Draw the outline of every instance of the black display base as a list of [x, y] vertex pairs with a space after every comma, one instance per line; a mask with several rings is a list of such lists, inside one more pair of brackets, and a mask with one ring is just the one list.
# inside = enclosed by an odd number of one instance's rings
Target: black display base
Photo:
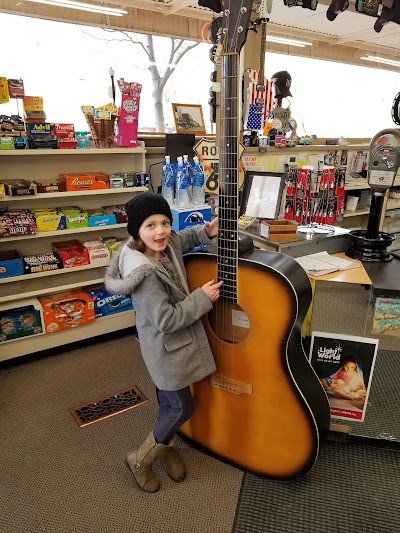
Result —
[[367, 237], [367, 230], [356, 230], [349, 233], [350, 239], [350, 245], [349, 249], [346, 253], [346, 255], [354, 259], [360, 260], [364, 262], [387, 262], [392, 260], [393, 256], [387, 249], [395, 239], [395, 235], [383, 232], [378, 232], [376, 238]]

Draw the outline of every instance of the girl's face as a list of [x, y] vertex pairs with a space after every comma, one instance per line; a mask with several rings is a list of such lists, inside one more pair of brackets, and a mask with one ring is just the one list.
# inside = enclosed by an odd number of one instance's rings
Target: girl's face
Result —
[[139, 236], [145, 246], [144, 254], [150, 256], [156, 257], [158, 259], [162, 256], [161, 252], [165, 250], [171, 233], [171, 226], [169, 218], [161, 214], [159, 215], [153, 215], [147, 218], [142, 224], [139, 230]]

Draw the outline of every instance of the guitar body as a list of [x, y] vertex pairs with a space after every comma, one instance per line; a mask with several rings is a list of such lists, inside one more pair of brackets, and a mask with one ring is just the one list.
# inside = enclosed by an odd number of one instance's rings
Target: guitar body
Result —
[[[180, 434], [194, 445], [222, 460], [249, 472], [281, 480], [293, 479], [305, 475], [312, 467], [318, 455], [320, 434], [329, 430], [329, 408], [325, 394], [317, 377], [306, 359], [301, 343], [301, 326], [311, 301], [311, 288], [307, 275], [292, 258], [273, 252], [254, 251], [239, 260], [237, 275], [237, 304], [218, 300], [213, 309], [204, 319], [204, 324], [217, 366], [217, 373], [192, 385], [195, 408], [194, 416], [180, 429]], [[217, 276], [217, 255], [205, 253], [195, 253], [187, 256], [185, 262], [191, 291]]]

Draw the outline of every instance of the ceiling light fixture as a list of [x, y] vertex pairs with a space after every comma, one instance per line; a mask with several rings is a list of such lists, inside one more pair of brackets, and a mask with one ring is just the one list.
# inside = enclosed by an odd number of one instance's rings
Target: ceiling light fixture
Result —
[[26, 1], [54, 6], [80, 10], [114, 16], [122, 16], [127, 14], [128, 12], [122, 9], [114, 8], [110, 7], [84, 3], [71, 0], [26, 0]]
[[303, 41], [290, 39], [282, 37], [271, 35], [267, 35], [266, 37], [266, 41], [273, 42], [280, 44], [282, 44], [299, 47], [312, 46], [312, 43]]
[[368, 55], [360, 58], [360, 59], [368, 61], [380, 63], [385, 64], [391, 66], [400, 67], [400, 61], [397, 61], [386, 58], [378, 57]]

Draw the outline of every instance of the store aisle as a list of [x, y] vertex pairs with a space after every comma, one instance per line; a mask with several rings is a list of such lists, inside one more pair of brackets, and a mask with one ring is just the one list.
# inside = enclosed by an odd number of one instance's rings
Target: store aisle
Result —
[[[231, 532], [243, 473], [194, 450], [181, 441], [177, 443], [188, 466], [188, 479], [179, 485], [169, 479], [161, 466], [156, 468], [163, 486], [157, 494], [149, 495], [139, 489], [124, 463], [125, 452], [142, 441], [153, 425], [156, 412], [154, 388], [143, 364], [136, 339], [131, 336], [93, 346], [0, 372], [0, 416], [2, 429], [0, 439], [0, 533], [207, 533], [226, 533]], [[135, 384], [150, 401], [146, 404], [80, 429], [68, 409], [121, 390]]]

